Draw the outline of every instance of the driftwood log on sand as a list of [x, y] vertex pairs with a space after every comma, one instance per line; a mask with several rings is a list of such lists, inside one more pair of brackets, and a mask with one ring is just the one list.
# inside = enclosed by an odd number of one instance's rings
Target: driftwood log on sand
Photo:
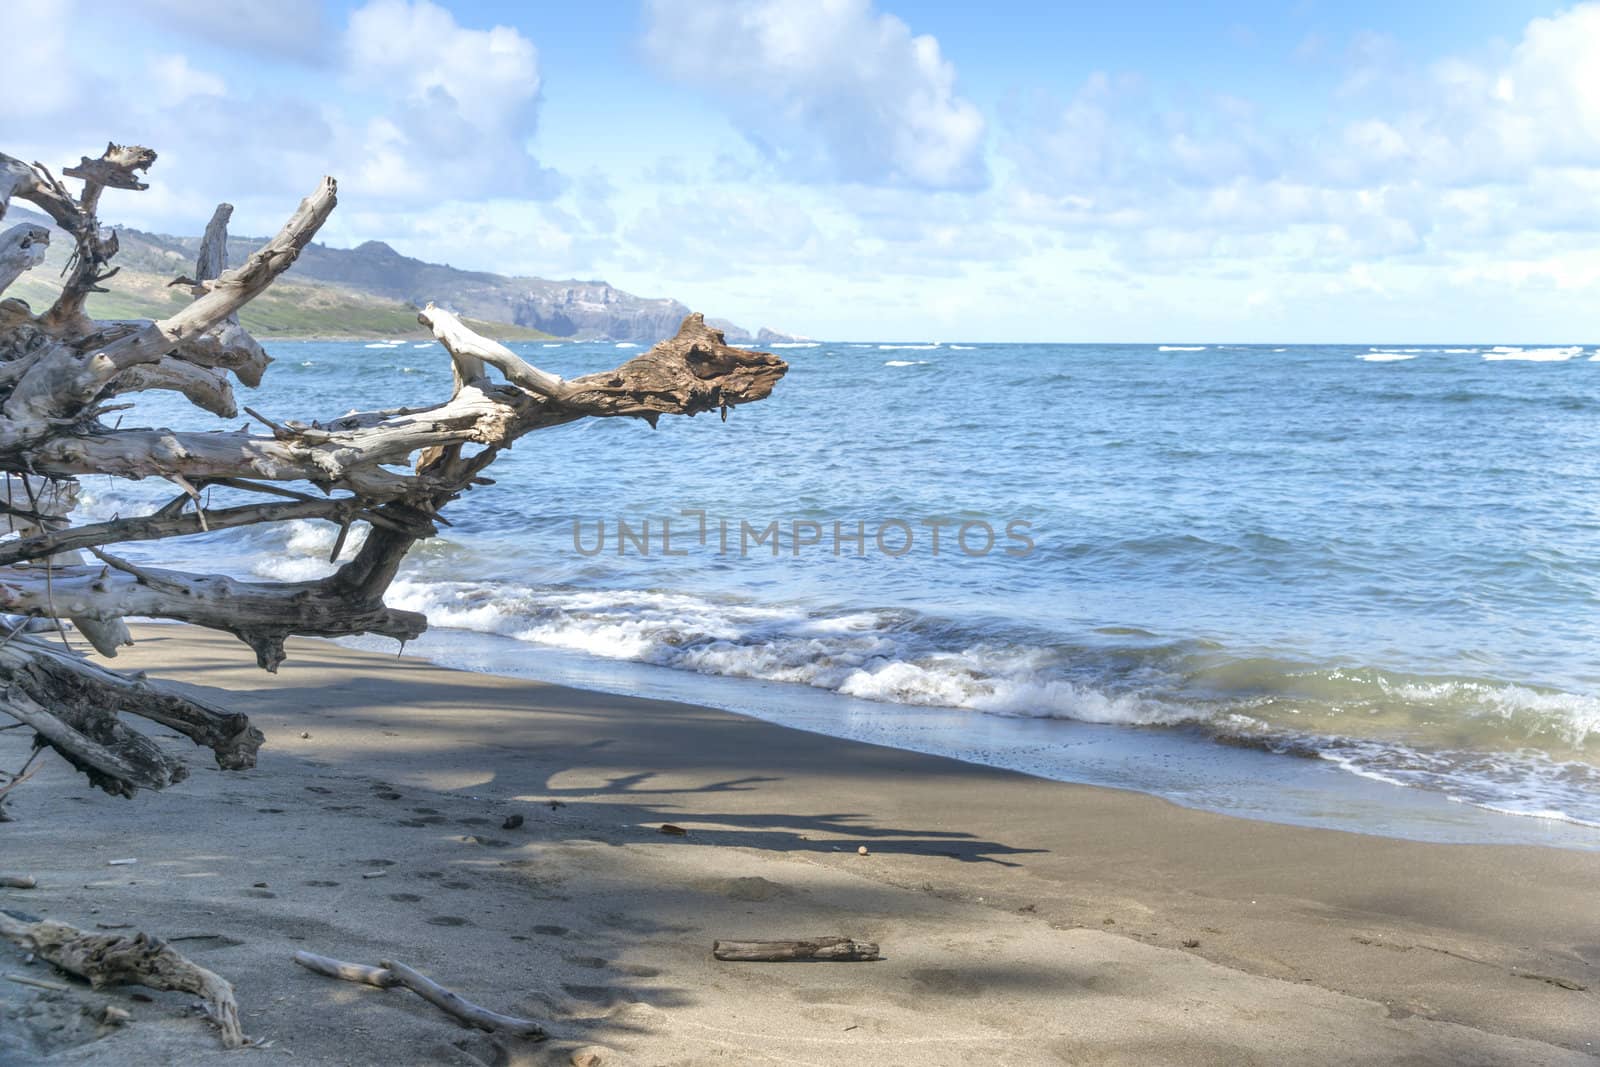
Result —
[[90, 933], [64, 923], [47, 920], [26, 923], [0, 911], [0, 935], [30, 953], [88, 981], [95, 987], [114, 984], [139, 984], [150, 988], [192, 993], [201, 997], [208, 1017], [219, 1029], [224, 1047], [237, 1049], [245, 1044], [232, 985], [222, 977], [178, 954], [162, 941], [142, 933], [129, 936]]
[[[335, 208], [338, 186], [324, 177], [274, 237], [231, 270], [227, 264], [228, 204], [219, 206], [206, 228], [193, 275], [173, 282], [194, 299], [161, 321], [94, 321], [85, 302], [116, 275], [117, 235], [98, 221], [100, 199], [107, 190], [140, 191], [157, 154], [145, 147], [112, 145], [62, 172], [82, 183], [76, 194], [43, 165], [0, 154], [0, 219], [13, 198], [40, 208], [75, 246], [61, 293], [46, 310], [0, 298], [0, 472], [7, 480], [0, 509], [19, 538], [0, 545], [0, 613], [66, 620], [107, 658], [130, 640], [122, 618], [135, 615], [177, 620], [232, 633], [252, 649], [261, 668], [276, 670], [290, 635], [338, 636], [372, 632], [406, 642], [424, 631], [425, 617], [385, 606], [384, 595], [411, 546], [435, 533], [442, 508], [477, 485], [498, 454], [528, 433], [591, 417], [632, 417], [654, 424], [660, 416], [720, 412], [768, 396], [788, 366], [773, 355], [732, 347], [696, 313], [686, 318], [675, 337], [614, 369], [567, 379], [542, 370], [432, 304], [418, 314], [453, 361], [452, 395], [424, 408], [348, 412], [310, 421], [268, 417], [239, 404], [233, 389], [258, 386], [270, 359], [240, 325], [237, 312], [289, 269]], [[252, 767], [263, 736], [243, 717], [160, 681], [126, 677], [20, 628], [0, 634], [0, 714], [16, 719], [108, 793], [125, 796], [181, 781], [184, 763], [130, 726], [123, 715], [152, 720], [211, 750], [224, 770]], [[252, 582], [131, 563], [114, 553], [115, 546], [291, 520], [321, 521], [336, 526], [339, 547], [355, 527], [367, 528], [363, 545], [328, 578], [297, 582]], [[167, 481], [175, 495], [150, 513], [80, 524], [71, 521], [77, 478], [86, 474]], [[147, 390], [175, 391], [198, 408], [232, 419], [243, 409], [258, 426], [207, 432], [123, 425], [125, 396]], [[40, 261], [51, 232], [23, 223], [0, 232], [0, 291]]]
[[481, 1030], [540, 1041], [548, 1035], [543, 1027], [535, 1021], [499, 1014], [470, 1002], [402, 963], [385, 959], [378, 966], [350, 963], [299, 950], [293, 958], [297, 964], [318, 974], [384, 989], [399, 987], [407, 988], [464, 1024]]
[[827, 936], [808, 939], [752, 941], [716, 940], [711, 953], [716, 960], [740, 962], [780, 962], [804, 960], [837, 961], [841, 962], [874, 961], [880, 959], [879, 945], [873, 942], [858, 940], [842, 936]]

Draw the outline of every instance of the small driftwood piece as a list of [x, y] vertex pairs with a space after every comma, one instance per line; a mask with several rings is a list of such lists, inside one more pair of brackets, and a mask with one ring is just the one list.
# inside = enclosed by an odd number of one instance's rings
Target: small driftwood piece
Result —
[[384, 959], [378, 967], [343, 961], [299, 950], [292, 959], [302, 967], [326, 976], [385, 989], [397, 987], [407, 988], [462, 1023], [482, 1030], [540, 1041], [547, 1036], [544, 1026], [534, 1021], [496, 1013], [468, 1001], [404, 964]]
[[21, 889], [32, 889], [37, 887], [36, 879], [32, 876], [7, 876], [0, 876], [0, 888]]
[[801, 960], [844, 961], [875, 961], [881, 959], [878, 943], [858, 940], [842, 936], [828, 936], [801, 940], [741, 941], [718, 940], [714, 943], [712, 953], [715, 959], [723, 961], [758, 962], [777, 962]]
[[224, 1047], [232, 1049], [245, 1045], [232, 984], [174, 951], [161, 940], [142, 933], [130, 937], [113, 934], [93, 934], [56, 921], [23, 922], [0, 911], [0, 936], [63, 970], [88, 980], [94, 988], [123, 983], [196, 994], [203, 999], [207, 1015], [219, 1029]]

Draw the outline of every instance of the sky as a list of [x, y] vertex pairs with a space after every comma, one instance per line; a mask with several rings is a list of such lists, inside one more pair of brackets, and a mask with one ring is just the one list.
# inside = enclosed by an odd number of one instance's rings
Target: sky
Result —
[[0, 21], [29, 47], [7, 49], [8, 92], [0, 96], [0, 151], [60, 168], [114, 140], [157, 150], [148, 192], [107, 194], [104, 220], [171, 233], [198, 234], [218, 201], [235, 203], [234, 233], [273, 233], [324, 172], [340, 179], [340, 206], [320, 237], [336, 247], [381, 239], [407, 255], [496, 273], [603, 280], [645, 296], [671, 295], [712, 316], [835, 340], [1600, 343], [1600, 3], [1556, 4], [1519, 0], [1044, 3], [950, 0], [330, 0], [9, 0]]

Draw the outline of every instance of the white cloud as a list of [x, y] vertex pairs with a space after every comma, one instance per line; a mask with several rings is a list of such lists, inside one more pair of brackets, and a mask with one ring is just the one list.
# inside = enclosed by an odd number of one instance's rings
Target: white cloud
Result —
[[955, 93], [955, 70], [932, 35], [915, 36], [901, 19], [875, 11], [870, 0], [820, 0], [810, 3], [770, 0], [648, 0], [645, 50], [668, 77], [707, 92], [724, 104], [737, 127], [790, 177], [888, 183], [933, 188], [977, 188], [987, 183], [984, 118], [974, 104]]
[[537, 52], [532, 42], [510, 27], [500, 26], [480, 31], [459, 26], [451, 12], [427, 0], [373, 0], [352, 14], [345, 38], [349, 73], [360, 82], [386, 89], [420, 107], [445, 110], [478, 127], [531, 126], [541, 86]]
[[1429, 283], [1442, 303], [1462, 279], [1565, 285], [1589, 275], [1586, 243], [1598, 224], [1591, 206], [1600, 182], [1600, 20], [1600, 4], [1589, 3], [1529, 24], [1519, 41], [1492, 60], [1411, 63], [1386, 39], [1362, 36], [1348, 54], [1353, 70], [1306, 120], [1274, 128], [1245, 103], [1195, 100], [1182, 110], [1163, 106], [1138, 78], [1093, 75], [1071, 99], [1022, 108], [1011, 119], [1002, 151], [1014, 165], [1010, 217], [1046, 226], [1063, 246], [1094, 247], [1139, 272], [1271, 282], [1291, 273], [1328, 275], [1327, 292], [1400, 292], [1392, 276], [1406, 273], [1413, 299]]
[[461, 27], [449, 11], [427, 0], [373, 0], [353, 13], [344, 39], [347, 75], [352, 83], [384, 101], [381, 113], [365, 124], [363, 157], [356, 172], [357, 187], [370, 194], [402, 199], [521, 195], [548, 197], [560, 188], [559, 176], [540, 166], [526, 149], [535, 129], [541, 84], [536, 46], [515, 30], [501, 25], [485, 31]]
[[165, 105], [175, 105], [196, 96], [224, 96], [228, 88], [220, 76], [191, 67], [186, 57], [179, 54], [157, 56], [149, 64], [151, 86], [156, 92], [161, 103]]

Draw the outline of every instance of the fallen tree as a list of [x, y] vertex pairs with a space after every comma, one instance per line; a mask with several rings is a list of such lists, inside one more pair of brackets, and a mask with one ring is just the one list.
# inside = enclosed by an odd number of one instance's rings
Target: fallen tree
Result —
[[[235, 634], [270, 672], [283, 661], [288, 636], [375, 633], [405, 641], [425, 630], [425, 617], [385, 606], [383, 597], [411, 546], [436, 534], [444, 506], [478, 484], [499, 453], [529, 433], [590, 417], [642, 418], [717, 412], [767, 397], [788, 366], [776, 356], [729, 346], [697, 313], [685, 319], [677, 335], [615, 369], [567, 380], [542, 370], [430, 304], [418, 314], [453, 361], [453, 394], [432, 407], [351, 413], [318, 420], [274, 421], [244, 407], [253, 422], [238, 430], [201, 432], [107, 424], [106, 416], [130, 406], [116, 398], [148, 390], [172, 390], [200, 409], [230, 418], [239, 414], [233, 386], [257, 387], [270, 359], [238, 323], [237, 312], [287, 270], [336, 207], [336, 182], [325, 177], [272, 239], [232, 270], [225, 264], [230, 205], [220, 205], [206, 229], [193, 276], [175, 279], [194, 299], [170, 317], [152, 323], [89, 319], [85, 301], [114, 277], [117, 237], [98, 220], [99, 199], [107, 189], [139, 191], [156, 154], [145, 147], [114, 145], [62, 173], [82, 183], [76, 195], [44, 166], [0, 154], [0, 221], [12, 199], [33, 203], [75, 242], [60, 296], [40, 311], [17, 299], [0, 299], [0, 469], [8, 478], [2, 509], [15, 538], [0, 542], [0, 612], [23, 618], [0, 631], [0, 708], [111, 794], [127, 796], [181, 780], [184, 764], [124, 721], [123, 714], [159, 722], [209, 749], [223, 769], [251, 767], [263, 737], [245, 718], [157, 680], [122, 675], [24, 624], [30, 619], [66, 620], [106, 658], [130, 640], [123, 618], [141, 616], [182, 621]], [[330, 576], [313, 582], [252, 582], [136, 564], [112, 552], [114, 546], [292, 520], [324, 521], [338, 527], [334, 560], [354, 527], [367, 527], [360, 548]], [[176, 491], [170, 502], [146, 514], [75, 524], [76, 479], [83, 475], [165, 479]], [[25, 223], [0, 231], [0, 291], [42, 260], [51, 231]], [[228, 490], [236, 504], [212, 509], [204, 493], [212, 487]]]

